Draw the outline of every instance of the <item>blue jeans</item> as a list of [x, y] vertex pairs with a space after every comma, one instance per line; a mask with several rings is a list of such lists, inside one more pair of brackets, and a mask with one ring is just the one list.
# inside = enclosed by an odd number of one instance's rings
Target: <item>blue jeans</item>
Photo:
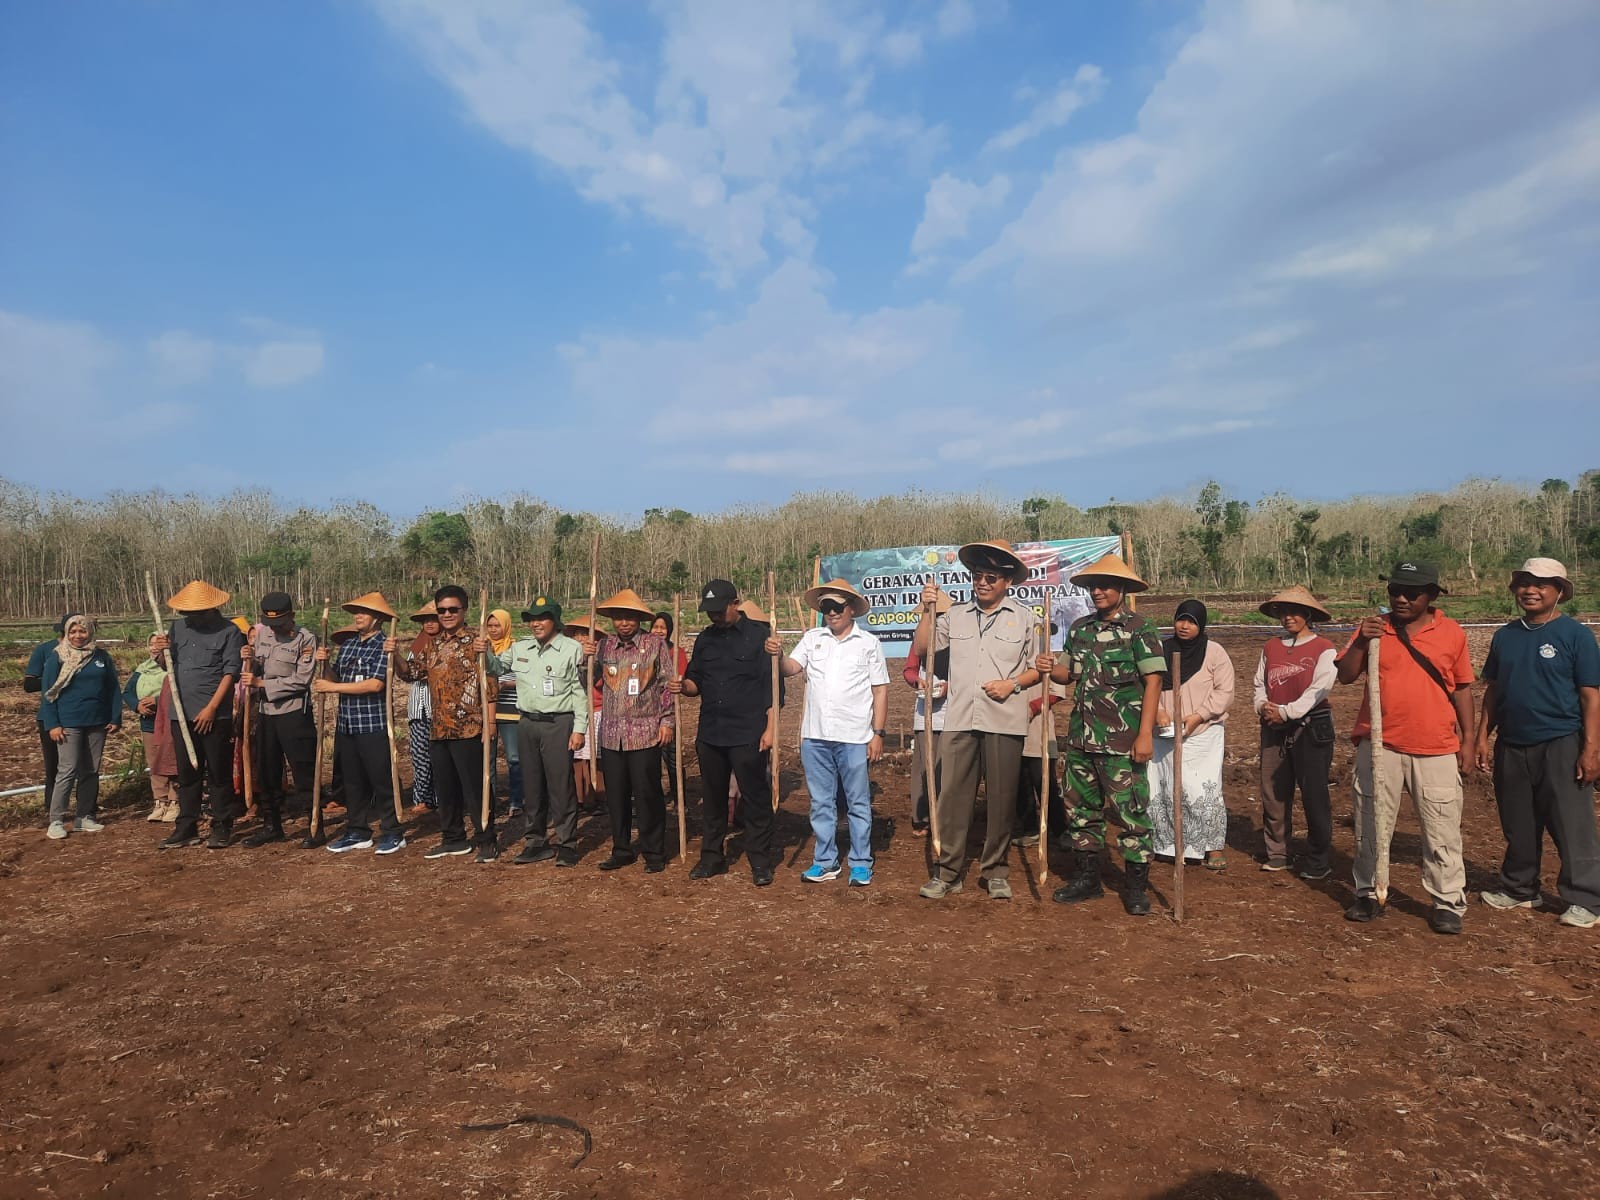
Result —
[[802, 738], [800, 752], [811, 800], [810, 818], [815, 840], [814, 862], [829, 867], [839, 859], [836, 837], [838, 818], [838, 796], [842, 790], [847, 810], [850, 836], [850, 866], [871, 867], [873, 862], [870, 843], [872, 815], [866, 744], [847, 743]]
[[[496, 721], [495, 741], [504, 747], [507, 766], [507, 788], [511, 812], [517, 812], [523, 810], [524, 800], [518, 743], [515, 723]], [[491, 782], [497, 782], [498, 770], [491, 770]]]

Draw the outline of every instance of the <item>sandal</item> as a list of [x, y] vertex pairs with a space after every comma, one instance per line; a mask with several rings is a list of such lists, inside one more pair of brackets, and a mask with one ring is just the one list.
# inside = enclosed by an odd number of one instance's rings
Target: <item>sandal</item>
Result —
[[1227, 861], [1225, 855], [1220, 854], [1207, 854], [1204, 860], [1203, 865], [1206, 869], [1215, 872], [1221, 872], [1226, 870], [1227, 866]]

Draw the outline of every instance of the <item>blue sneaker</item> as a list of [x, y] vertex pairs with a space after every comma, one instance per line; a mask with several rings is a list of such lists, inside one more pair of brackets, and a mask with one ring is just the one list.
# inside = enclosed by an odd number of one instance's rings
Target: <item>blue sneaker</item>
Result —
[[851, 866], [849, 874], [849, 887], [865, 887], [870, 885], [872, 881], [872, 868], [868, 866]]
[[398, 832], [382, 834], [377, 840], [375, 848], [375, 855], [387, 855], [397, 852], [407, 845], [404, 835]]
[[828, 881], [838, 878], [841, 872], [841, 866], [836, 862], [830, 865], [815, 863], [803, 872], [801, 877], [805, 882], [816, 883]]
[[326, 849], [333, 853], [342, 853], [354, 850], [372, 848], [373, 841], [370, 835], [365, 835], [350, 831], [346, 831], [327, 845]]

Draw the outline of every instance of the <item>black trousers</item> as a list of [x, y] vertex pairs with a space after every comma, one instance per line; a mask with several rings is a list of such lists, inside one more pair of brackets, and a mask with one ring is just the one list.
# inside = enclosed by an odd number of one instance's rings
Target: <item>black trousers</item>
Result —
[[729, 747], [715, 746], [697, 740], [696, 746], [701, 772], [703, 796], [701, 861], [722, 865], [726, 860], [724, 845], [727, 835], [727, 804], [730, 777], [737, 779], [741, 795], [740, 806], [744, 824], [744, 846], [751, 868], [775, 868], [778, 859], [773, 844], [775, 821], [767, 772], [767, 755], [754, 743]]
[[1521, 901], [1539, 897], [1543, 834], [1548, 830], [1561, 859], [1557, 890], [1563, 901], [1600, 913], [1600, 834], [1597, 830], [1593, 786], [1576, 781], [1576, 765], [1581, 749], [1581, 733], [1575, 732], [1564, 737], [1527, 746], [1515, 746], [1498, 739], [1494, 756], [1494, 782], [1498, 812], [1508, 845], [1499, 878], [1506, 893]]
[[370, 836], [375, 818], [384, 834], [398, 832], [400, 824], [395, 814], [394, 799], [390, 770], [390, 745], [386, 733], [346, 734], [340, 744], [345, 785], [346, 831]]
[[1298, 785], [1306, 824], [1309, 849], [1305, 865], [1316, 868], [1328, 866], [1332, 835], [1332, 814], [1328, 780], [1334, 749], [1333, 742], [1316, 743], [1307, 724], [1287, 727], [1261, 723], [1260, 759], [1264, 839], [1268, 857], [1287, 859], [1293, 832], [1292, 801]]
[[528, 848], [537, 850], [553, 844], [558, 848], [577, 849], [577, 815], [574, 769], [587, 770], [588, 763], [574, 760], [570, 746], [575, 720], [572, 713], [534, 714], [523, 711], [516, 730], [526, 821], [525, 841]]
[[44, 765], [44, 797], [43, 806], [48, 811], [58, 771], [59, 761], [59, 748], [56, 742], [50, 738], [49, 733], [43, 723], [37, 723], [38, 732]]
[[197, 732], [190, 723], [190, 733], [201, 765], [190, 763], [180, 724], [173, 720], [171, 733], [177, 757], [177, 787], [179, 812], [174, 829], [175, 834], [193, 836], [198, 827], [203, 797], [203, 782], [209, 782], [212, 823], [227, 829], [239, 814], [241, 806], [233, 786], [232, 719], [216, 718], [207, 733]]
[[484, 747], [481, 738], [454, 739], [436, 739], [431, 742], [433, 781], [439, 809], [442, 836], [445, 842], [461, 842], [467, 840], [466, 817], [469, 811], [475, 840], [491, 839], [496, 835], [492, 803], [487, 829], [482, 826], [481, 796]]
[[661, 789], [661, 755], [659, 746], [629, 751], [601, 749], [608, 813], [614, 852], [629, 853], [633, 819], [637, 812], [639, 827], [639, 852], [649, 861], [664, 861], [665, 803]]
[[316, 732], [310, 713], [302, 709], [296, 712], [273, 715], [257, 713], [254, 725], [257, 732], [258, 806], [267, 820], [281, 820], [283, 801], [287, 795], [284, 767], [287, 760], [296, 788], [309, 793], [314, 772], [316, 748]]
[[[1014, 836], [1033, 835], [1039, 833], [1039, 798], [1045, 775], [1043, 758], [1023, 756], [1018, 781]], [[1066, 814], [1057, 773], [1053, 770], [1048, 773], [1049, 833], [1053, 835], [1065, 832], [1067, 825]]]

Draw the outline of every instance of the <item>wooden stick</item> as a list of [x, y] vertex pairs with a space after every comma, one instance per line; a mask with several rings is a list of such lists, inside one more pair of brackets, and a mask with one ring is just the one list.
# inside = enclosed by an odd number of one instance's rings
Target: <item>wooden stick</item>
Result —
[[1182, 753], [1184, 734], [1180, 671], [1181, 653], [1176, 650], [1170, 657], [1169, 671], [1173, 686], [1173, 703], [1171, 715], [1174, 729], [1171, 788], [1173, 812], [1174, 852], [1173, 900], [1174, 920], [1180, 924], [1184, 918], [1184, 845], [1182, 804], [1183, 796]]
[[[326, 695], [318, 693], [316, 697], [314, 716], [316, 727], [316, 746], [312, 794], [312, 804], [308, 830], [307, 841], [313, 843], [322, 837], [323, 829], [323, 820], [321, 790], [325, 748], [325, 725]], [[330, 599], [325, 596], [321, 619], [321, 634], [320, 649], [329, 650], [328, 632]], [[332, 660], [331, 650], [321, 672], [325, 678]]]
[[[1040, 680], [1041, 728], [1040, 742], [1041, 758], [1041, 774], [1039, 800], [1039, 857], [1041, 890], [1048, 881], [1048, 817], [1049, 793], [1053, 777], [1053, 765], [1052, 746], [1054, 730], [1053, 714], [1050, 703], [1050, 678], [1048, 672]], [[1050, 651], [1050, 627], [1048, 596], [1045, 602], [1046, 612], [1041, 625], [1041, 638], [1042, 654]]]
[[1383, 748], [1383, 715], [1379, 673], [1381, 637], [1368, 641], [1367, 682], [1370, 726], [1369, 743], [1371, 755], [1371, 801], [1374, 813], [1373, 832], [1377, 842], [1374, 881], [1376, 896], [1380, 906], [1386, 904], [1390, 862], [1390, 845], [1397, 813], [1387, 811], [1385, 800]]
[[[241, 722], [241, 759], [246, 818], [253, 818], [256, 810], [254, 791], [252, 725], [251, 716], [252, 712], [254, 687], [244, 689]], [[247, 635], [242, 657], [244, 661], [249, 663], [253, 673], [254, 659], [253, 638]]]
[[[683, 736], [681, 709], [681, 695], [674, 693], [673, 700], [675, 735], [674, 740], [675, 762], [674, 766], [678, 809], [677, 819], [680, 844], [680, 859], [687, 868], [686, 809], [686, 797], [684, 789]], [[673, 633], [680, 645], [682, 640], [680, 595], [674, 594]], [[669, 647], [672, 662], [674, 682], [680, 679], [678, 646]]]
[[388, 736], [390, 753], [390, 778], [392, 790], [392, 799], [397, 822], [403, 825], [404, 817], [398, 765], [398, 745], [393, 717], [393, 695], [394, 665], [399, 651], [398, 636], [398, 616], [391, 620], [389, 640], [394, 643], [394, 654], [389, 657], [385, 678], [384, 702], [386, 731]]
[[[598, 643], [596, 604], [600, 533], [597, 528], [593, 538], [591, 556], [591, 575], [589, 619], [589, 636]], [[592, 727], [589, 737], [589, 770], [591, 793], [598, 790], [599, 772], [598, 768], [599, 756], [598, 729]], [[598, 644], [596, 654], [588, 657], [584, 703], [590, 706], [590, 725], [594, 727], [593, 700], [595, 660], [598, 656]]]
[[172, 704], [172, 710], [180, 727], [181, 739], [190, 763], [200, 770], [200, 765], [184, 711], [176, 678], [174, 649], [171, 644], [171, 629], [163, 624], [153, 582], [153, 574], [145, 572], [147, 593], [157, 633], [168, 637], [168, 648], [166, 652], [167, 678]]
[[935, 653], [934, 649], [937, 618], [937, 603], [927, 605], [926, 612], [930, 632], [927, 651], [922, 663], [923, 673], [924, 744], [923, 751], [925, 782], [933, 854], [936, 859], [942, 854], [937, 817], [936, 768], [933, 753], [934, 738], [933, 721], [934, 698], [933, 689]]
[[[780, 705], [780, 666], [782, 655], [781, 649], [779, 654], [772, 656], [771, 675], [771, 705], [773, 716], [773, 732], [770, 749], [770, 760], [772, 780], [772, 807], [776, 813], [781, 803], [780, 745], [781, 712]], [[767, 573], [767, 595], [771, 637], [778, 637], [778, 626], [775, 595], [775, 573], [770, 569]]]
[[[483, 761], [481, 781], [481, 814], [480, 833], [486, 834], [490, 824], [491, 794], [493, 767], [493, 740], [495, 716], [495, 703], [489, 698], [487, 666], [488, 648], [479, 656], [478, 673], [482, 731]], [[488, 589], [483, 587], [480, 592], [480, 614], [479, 637], [486, 639], [489, 596]]]
[[[1134, 551], [1131, 533], [1124, 531], [1121, 535], [1124, 561], [1131, 571], [1137, 574], [1134, 564]], [[1129, 591], [1125, 596], [1125, 602], [1130, 612], [1137, 612], [1137, 594]]]

